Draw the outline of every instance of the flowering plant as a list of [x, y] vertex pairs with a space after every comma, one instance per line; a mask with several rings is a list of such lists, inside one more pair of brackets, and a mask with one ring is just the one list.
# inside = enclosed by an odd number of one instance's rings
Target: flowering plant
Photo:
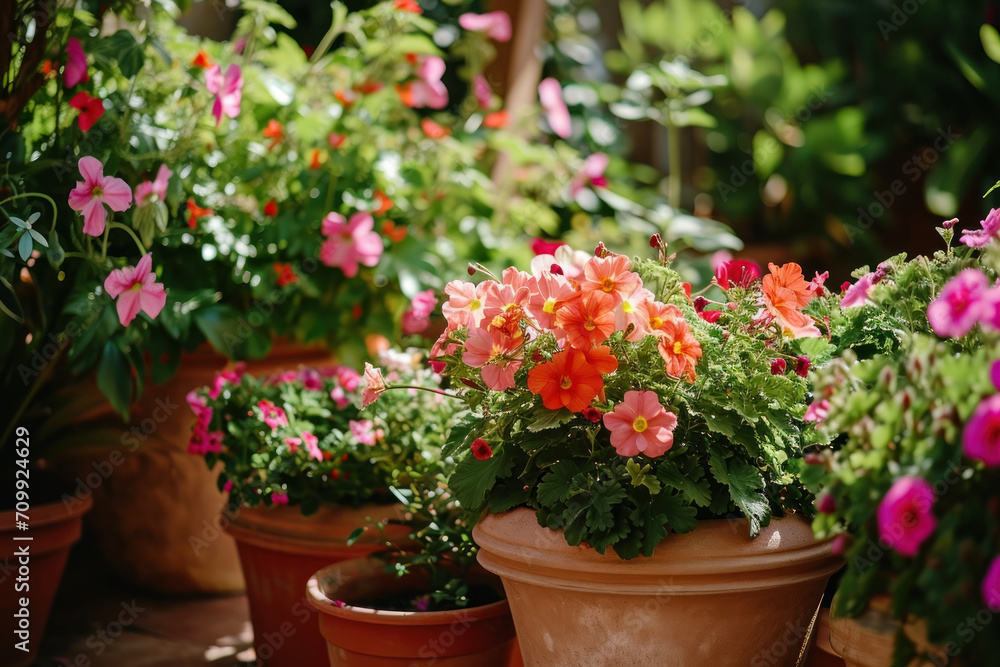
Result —
[[[828, 300], [841, 313], [830, 312], [846, 349], [840, 357], [815, 372], [815, 398], [811, 410], [821, 432], [837, 440], [835, 449], [813, 456], [802, 478], [820, 493], [814, 528], [820, 537], [836, 535], [834, 546], [849, 561], [838, 591], [836, 612], [847, 617], [863, 613], [875, 598], [889, 595], [894, 619], [924, 621], [933, 653], [921, 656], [938, 664], [988, 664], [1000, 649], [1000, 634], [982, 628], [1000, 608], [1000, 499], [997, 494], [997, 467], [1000, 463], [1000, 291], [996, 286], [1000, 257], [997, 241], [1000, 213], [994, 209], [978, 230], [964, 232], [957, 247], [951, 248], [956, 220], [939, 228], [949, 247], [931, 257], [893, 257], [872, 271], [865, 267], [854, 274], [859, 279], [840, 297]], [[911, 636], [901, 630], [897, 636], [896, 665], [910, 664], [917, 651]]]
[[322, 503], [358, 506], [367, 502], [393, 502], [392, 486], [409, 489], [413, 481], [433, 477], [441, 463], [440, 452], [457, 406], [437, 393], [439, 378], [421, 361], [421, 352], [385, 351], [381, 357], [392, 380], [431, 391], [401, 391], [375, 409], [362, 410], [359, 372], [344, 366], [283, 372], [264, 379], [246, 375], [240, 367], [218, 374], [212, 385], [192, 391], [187, 400], [196, 417], [189, 446], [190, 453], [205, 457], [209, 468], [222, 461], [219, 488], [228, 491], [232, 500], [247, 506], [299, 505], [305, 515], [315, 512]]
[[[690, 288], [672, 268], [662, 241], [654, 237], [660, 261], [636, 260], [608, 252], [601, 244], [594, 256], [561, 247], [532, 261], [530, 274], [512, 267], [479, 283], [452, 281], [444, 289], [449, 298], [441, 309], [449, 325], [432, 350], [432, 360], [473, 414], [455, 427], [443, 454], [461, 459], [448, 483], [455, 496], [469, 509], [499, 512], [522, 505], [536, 509], [540, 524], [563, 529], [569, 544], [587, 543], [603, 554], [609, 546], [623, 559], [649, 554], [667, 534], [692, 531], [698, 518], [744, 516], [753, 536], [775, 515], [811, 511], [811, 496], [797, 481], [806, 434], [802, 421], [805, 411], [807, 355], [830, 347], [804, 308], [822, 287], [805, 281], [797, 264], [774, 267], [761, 281], [751, 264], [736, 262], [721, 267], [719, 281], [727, 300], [713, 309], [705, 297], [690, 299]], [[374, 368], [367, 373], [366, 401], [374, 400], [389, 387]]]

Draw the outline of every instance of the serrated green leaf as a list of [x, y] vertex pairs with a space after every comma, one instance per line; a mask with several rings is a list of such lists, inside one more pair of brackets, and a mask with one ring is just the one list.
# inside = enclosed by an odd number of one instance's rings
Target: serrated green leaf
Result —
[[744, 462], [733, 458], [728, 463], [719, 451], [713, 448], [710, 454], [710, 469], [716, 480], [728, 487], [731, 499], [743, 513], [750, 524], [750, 537], [756, 537], [770, 516], [770, 506], [763, 495], [763, 480], [759, 470]]
[[485, 505], [486, 495], [495, 484], [497, 477], [508, 474], [513, 466], [513, 460], [503, 455], [502, 451], [496, 453], [489, 459], [481, 461], [468, 454], [457, 466], [449, 481], [449, 486], [461, 504], [473, 511], [480, 511]]
[[529, 432], [536, 432], [557, 427], [572, 420], [575, 415], [566, 408], [561, 408], [558, 410], [551, 410], [542, 406], [537, 409], [526, 427]]
[[550, 472], [544, 476], [538, 486], [537, 496], [540, 504], [545, 507], [552, 508], [569, 497], [573, 483], [573, 479], [578, 471], [577, 465], [571, 461], [565, 460], [557, 463], [550, 468]]
[[707, 507], [711, 501], [711, 493], [708, 481], [704, 476], [704, 469], [698, 464], [683, 473], [678, 467], [666, 465], [659, 468], [656, 475], [660, 482], [666, 486], [679, 490], [688, 500], [702, 507]]

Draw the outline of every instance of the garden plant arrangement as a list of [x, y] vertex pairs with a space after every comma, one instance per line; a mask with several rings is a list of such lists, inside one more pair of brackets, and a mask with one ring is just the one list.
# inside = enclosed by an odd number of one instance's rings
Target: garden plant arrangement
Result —
[[[949, 247], [930, 257], [892, 257], [872, 271], [866, 267], [856, 272], [857, 281], [843, 294], [841, 321], [835, 325], [851, 348], [815, 374], [815, 401], [808, 412], [820, 431], [838, 439], [836, 448], [814, 458], [803, 477], [822, 488], [814, 527], [820, 536], [837, 535], [835, 545], [848, 562], [833, 613], [855, 618], [875, 606], [899, 621], [898, 631], [883, 640], [890, 648], [895, 640], [895, 665], [905, 665], [917, 657], [938, 664], [987, 665], [998, 650], [997, 634], [985, 627], [1000, 609], [1000, 562], [995, 467], [1000, 464], [997, 397], [1000, 386], [1000, 345], [996, 282], [1000, 258], [996, 241], [1000, 211], [993, 210], [977, 229], [960, 231], [954, 219], [938, 229]], [[858, 647], [844, 647], [854, 658]]]

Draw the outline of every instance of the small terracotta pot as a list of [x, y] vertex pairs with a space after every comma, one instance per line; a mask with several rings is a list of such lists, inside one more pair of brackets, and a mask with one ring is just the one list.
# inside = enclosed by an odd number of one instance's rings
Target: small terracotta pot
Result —
[[[896, 636], [901, 626], [900, 622], [892, 618], [889, 612], [891, 601], [887, 596], [878, 596], [869, 601], [869, 608], [858, 617], [850, 618], [830, 614], [830, 642], [833, 648], [844, 660], [846, 667], [891, 667]], [[939, 664], [948, 664], [950, 660], [942, 649], [927, 642], [925, 623], [914, 621], [904, 624], [905, 632], [915, 644], [919, 653], [928, 652], [943, 656]], [[914, 658], [909, 667], [934, 664]], [[833, 609], [836, 609], [837, 597], [833, 602]]]
[[[254, 642], [258, 660], [271, 667], [306, 667], [325, 664], [325, 643], [316, 626], [315, 611], [308, 603], [305, 590], [309, 578], [322, 567], [348, 559], [361, 557], [386, 547], [386, 541], [398, 546], [408, 541], [410, 529], [397, 523], [387, 525], [382, 534], [373, 528], [371, 522], [402, 518], [399, 505], [367, 505], [357, 509], [324, 505], [315, 515], [303, 516], [298, 506], [239, 508], [233, 517], [222, 516], [226, 531], [236, 540], [245, 580], [254, 634]], [[352, 532], [361, 527], [366, 529], [359, 539], [349, 547], [346, 542]]]
[[816, 542], [808, 522], [798, 516], [772, 520], [756, 539], [750, 539], [746, 520], [701, 520], [694, 532], [664, 539], [652, 557], [623, 560], [610, 551], [602, 556], [591, 548], [568, 546], [562, 532], [539, 526], [533, 509], [520, 508], [498, 515], [486, 515], [474, 529], [481, 565], [503, 578], [526, 667], [616, 666], [729, 667], [793, 667], [809, 643], [813, 622], [829, 577], [843, 564], [832, 554], [829, 542]]
[[[509, 663], [514, 641], [514, 628], [507, 600], [486, 605], [453, 611], [416, 612], [382, 611], [355, 605], [362, 602], [406, 591], [418, 595], [427, 589], [427, 574], [418, 568], [401, 578], [385, 570], [385, 560], [364, 557], [320, 569], [308, 582], [309, 601], [320, 613], [319, 628], [326, 641], [330, 667], [381, 667], [427, 665], [446, 667], [506, 667]], [[472, 569], [468, 583], [490, 583], [502, 595], [500, 581], [481, 569]]]
[[[0, 596], [0, 614], [15, 632], [8, 635], [0, 645], [0, 664], [9, 667], [21, 667], [32, 663], [41, 644], [49, 615], [66, 563], [71, 547], [80, 538], [83, 515], [92, 508], [92, 500], [88, 498], [82, 501], [56, 502], [31, 507], [29, 511], [28, 529], [23, 531], [16, 528], [17, 515], [14, 511], [0, 513], [0, 561], [12, 569], [7, 578], [4, 595]], [[16, 631], [20, 628], [20, 598], [28, 599], [28, 637], [18, 636]], [[26, 638], [28, 653], [17, 649], [16, 645]], [[22, 561], [24, 548], [28, 551], [27, 564]], [[27, 590], [18, 590], [18, 586], [27, 586]], [[18, 540], [26, 536], [31, 540]]]

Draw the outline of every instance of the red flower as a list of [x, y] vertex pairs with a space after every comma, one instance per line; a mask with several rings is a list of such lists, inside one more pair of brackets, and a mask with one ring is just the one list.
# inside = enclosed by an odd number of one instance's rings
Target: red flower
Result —
[[57, 75], [57, 68], [52, 60], [45, 60], [42, 64], [41, 69], [43, 76], [47, 79], [55, 78]]
[[330, 133], [327, 138], [329, 144], [333, 149], [337, 149], [341, 147], [344, 143], [346, 139], [346, 135], [334, 133]]
[[310, 150], [310, 160], [309, 169], [316, 170], [320, 169], [325, 159], [320, 159], [324, 156], [321, 150], [315, 148]]
[[380, 91], [384, 87], [384, 83], [375, 81], [377, 82], [367, 82], [359, 84], [354, 87], [354, 90], [362, 94], [371, 94]]
[[211, 57], [203, 50], [199, 50], [195, 57], [191, 62], [191, 66], [206, 69], [211, 67], [215, 64]]
[[421, 119], [421, 128], [428, 137], [434, 139], [441, 139], [451, 134], [451, 130], [443, 126], [428, 118]]
[[718, 321], [722, 314], [722, 311], [716, 310], [705, 310], [697, 313], [702, 319], [710, 323], [714, 323]]
[[422, 9], [416, 0], [396, 0], [395, 5], [397, 10], [419, 14], [422, 14]]
[[497, 129], [505, 127], [508, 122], [508, 113], [503, 110], [488, 113], [483, 120], [483, 125], [488, 128], [493, 129]]
[[271, 118], [262, 133], [264, 137], [272, 139], [272, 141], [268, 149], [269, 151], [274, 149], [279, 142], [284, 138], [283, 126], [277, 121]]
[[69, 101], [68, 105], [81, 111], [78, 117], [78, 125], [83, 132], [87, 132], [97, 121], [104, 114], [104, 107], [101, 99], [92, 97], [87, 93], [81, 90]]
[[558, 310], [556, 322], [557, 326], [565, 331], [570, 345], [585, 351], [603, 343], [615, 331], [615, 303], [613, 297], [602, 292], [596, 291], [568, 301], [566, 305]]
[[784, 375], [787, 367], [787, 364], [785, 360], [781, 358], [776, 358], [771, 361], [770, 371], [772, 375]]
[[277, 215], [278, 211], [278, 207], [276, 201], [273, 199], [265, 204], [263, 211], [266, 216], [273, 217]]
[[471, 451], [474, 457], [478, 460], [488, 460], [492, 455], [492, 450], [488, 443], [481, 438], [477, 438], [472, 442]]
[[387, 197], [381, 190], [376, 190], [373, 198], [377, 208], [372, 212], [376, 215], [383, 215], [393, 208], [394, 205], [392, 200]]
[[561, 246], [567, 244], [562, 241], [552, 241], [541, 238], [535, 238], [532, 242], [531, 246], [532, 252], [536, 255], [551, 255]]
[[200, 218], [213, 215], [213, 210], [209, 208], [202, 208], [196, 205], [193, 199], [189, 198], [187, 202], [187, 209], [189, 213], [188, 224], [191, 229], [195, 229]]
[[394, 242], [401, 242], [407, 236], [407, 230], [405, 226], [401, 225], [397, 226], [392, 220], [385, 220], [382, 226], [382, 233]]
[[603, 414], [598, 408], [592, 406], [584, 409], [581, 414], [584, 418], [593, 423], [598, 423], [601, 421]]
[[336, 91], [334, 94], [335, 98], [341, 102], [345, 107], [349, 107], [353, 104], [356, 99], [356, 94], [352, 89], [347, 91]]
[[715, 274], [717, 283], [724, 290], [729, 290], [733, 285], [746, 289], [761, 275], [761, 267], [755, 262], [747, 260], [732, 260], [718, 264]]
[[299, 279], [294, 270], [293, 266], [288, 263], [274, 262], [273, 269], [277, 276], [277, 285], [281, 287], [298, 281]]

